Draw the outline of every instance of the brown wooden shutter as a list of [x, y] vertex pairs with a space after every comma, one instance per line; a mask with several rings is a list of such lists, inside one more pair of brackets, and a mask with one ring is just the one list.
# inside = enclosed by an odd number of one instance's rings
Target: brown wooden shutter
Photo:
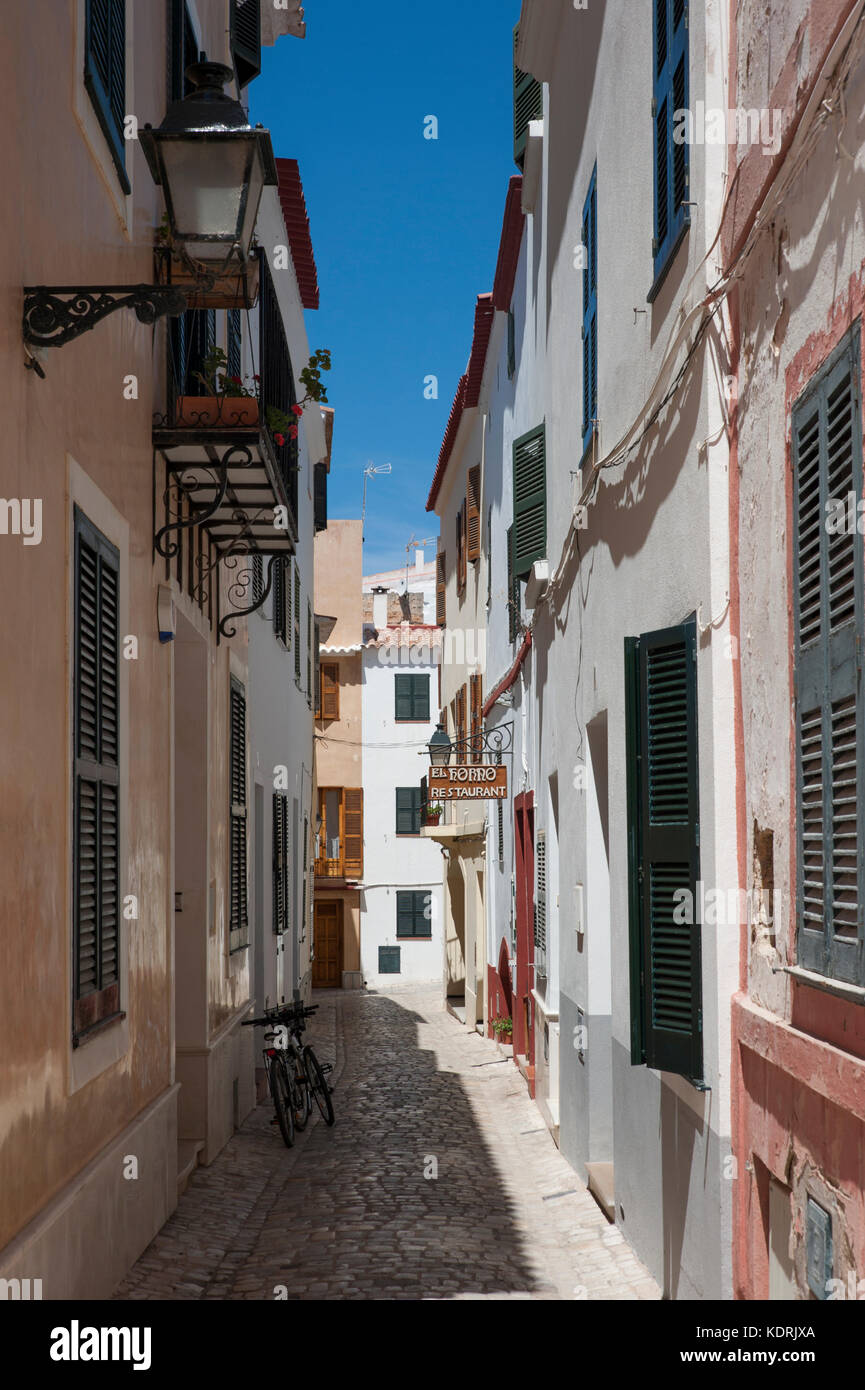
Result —
[[344, 805], [344, 860], [346, 877], [361, 878], [363, 874], [363, 788], [345, 788], [343, 793]]
[[339, 665], [335, 663], [323, 663], [321, 667], [320, 696], [320, 718], [324, 720], [339, 720]]
[[230, 790], [229, 825], [229, 915], [230, 949], [234, 950], [246, 945], [248, 940], [247, 865], [247, 794], [246, 761], [246, 701], [244, 688], [232, 677], [230, 691], [230, 722], [229, 770]]
[[479, 673], [470, 677], [471, 718], [472, 763], [480, 763], [482, 759], [482, 707], [483, 703], [482, 692], [482, 677]]
[[437, 556], [436, 608], [436, 621], [438, 626], [442, 627], [446, 626], [446, 554], [442, 551]]
[[461, 589], [464, 593], [466, 587], [467, 573], [467, 508], [465, 500], [461, 509], [461, 529], [460, 552], [460, 577]]
[[468, 469], [467, 482], [466, 508], [467, 560], [471, 562], [478, 560], [480, 556], [481, 481], [480, 464]]

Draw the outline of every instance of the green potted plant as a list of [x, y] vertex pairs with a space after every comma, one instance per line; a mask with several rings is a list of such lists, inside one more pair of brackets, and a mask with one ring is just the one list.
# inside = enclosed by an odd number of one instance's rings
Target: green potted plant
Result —
[[497, 1042], [507, 1044], [512, 1044], [513, 1026], [513, 1020], [509, 1017], [498, 1017], [492, 1021], [492, 1027]]
[[426, 806], [425, 824], [433, 826], [438, 825], [443, 811], [443, 807], [441, 803], [431, 803]]
[[258, 376], [244, 382], [241, 377], [228, 374], [228, 360], [223, 348], [214, 346], [209, 350], [202, 364], [203, 370], [194, 374], [203, 389], [200, 395], [183, 395], [178, 397], [176, 422], [178, 427], [214, 427], [218, 425], [248, 428], [259, 424]]

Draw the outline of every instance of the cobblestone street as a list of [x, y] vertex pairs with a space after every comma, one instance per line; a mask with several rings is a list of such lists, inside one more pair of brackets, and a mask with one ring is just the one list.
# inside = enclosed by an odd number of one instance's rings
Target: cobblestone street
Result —
[[[493, 1042], [466, 1033], [442, 1008], [436, 989], [407, 989], [377, 994], [330, 992], [316, 994], [319, 1012], [308, 1035], [322, 1060], [334, 1060], [336, 1126], [329, 1130], [315, 1112], [292, 1150], [285, 1149], [268, 1104], [260, 1105], [209, 1169], [197, 1169], [175, 1213], [114, 1295], [130, 1299], [272, 1299], [281, 1285], [293, 1299], [453, 1299], [458, 1298], [659, 1299], [657, 1286], [559, 1154], [516, 1069], [501, 1057]], [[425, 1178], [431, 1157], [437, 1161], [437, 1178]]]

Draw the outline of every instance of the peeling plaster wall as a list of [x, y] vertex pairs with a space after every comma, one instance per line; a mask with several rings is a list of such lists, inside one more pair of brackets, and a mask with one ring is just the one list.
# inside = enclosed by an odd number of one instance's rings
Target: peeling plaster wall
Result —
[[[846, 117], [832, 120], [750, 260], [741, 287], [738, 435], [741, 644], [748, 889], [759, 889], [760, 867], [754, 840], [758, 831], [773, 832], [775, 930], [754, 919], [746, 936], [746, 990], [734, 1007], [737, 1128], [736, 1292], [743, 1298], [766, 1298], [768, 1290], [767, 1197], [769, 1174], [791, 1190], [793, 1263], [800, 1296], [806, 1297], [804, 1227], [807, 1195], [832, 1212], [836, 1278], [865, 1273], [865, 1113], [865, 1034], [861, 1006], [793, 981], [780, 967], [795, 963], [796, 805], [794, 771], [791, 412], [794, 402], [865, 307], [865, 230], [862, 202], [865, 136], [865, 62], [860, 57], [846, 94]], [[786, 108], [813, 80], [847, 6], [799, 5], [746, 8], [738, 27], [740, 87]], [[771, 48], [769, 72], [756, 76], [754, 53]]]

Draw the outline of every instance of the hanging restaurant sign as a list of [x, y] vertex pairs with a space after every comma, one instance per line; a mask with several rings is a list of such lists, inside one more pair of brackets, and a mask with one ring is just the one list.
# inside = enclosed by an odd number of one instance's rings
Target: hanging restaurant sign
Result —
[[428, 775], [428, 801], [485, 800], [505, 800], [508, 794], [506, 765], [465, 764], [453, 766], [431, 766]]

